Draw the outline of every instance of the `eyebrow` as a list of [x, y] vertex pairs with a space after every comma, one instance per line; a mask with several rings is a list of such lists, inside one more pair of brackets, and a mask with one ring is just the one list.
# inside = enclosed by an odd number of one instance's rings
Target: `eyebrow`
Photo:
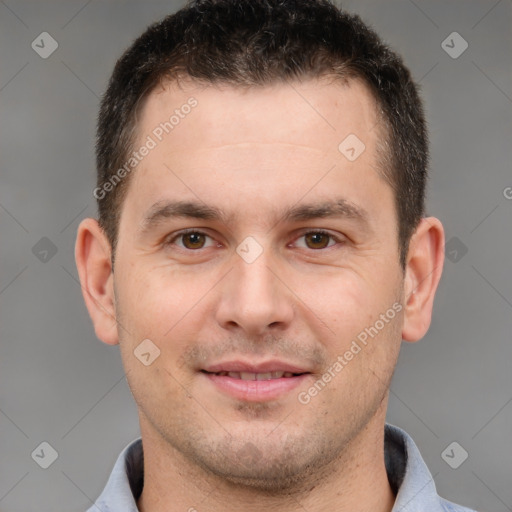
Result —
[[[167, 220], [175, 218], [185, 218], [207, 220], [212, 221], [216, 220], [226, 224], [232, 222], [238, 218], [237, 214], [227, 215], [225, 211], [219, 208], [195, 201], [163, 200], [155, 203], [148, 209], [141, 223], [140, 232], [146, 233], [151, 231]], [[336, 199], [316, 203], [295, 205], [276, 215], [280, 222], [294, 222], [312, 220], [320, 218], [339, 217], [357, 221], [363, 227], [368, 228], [370, 224], [368, 211], [343, 198]]]

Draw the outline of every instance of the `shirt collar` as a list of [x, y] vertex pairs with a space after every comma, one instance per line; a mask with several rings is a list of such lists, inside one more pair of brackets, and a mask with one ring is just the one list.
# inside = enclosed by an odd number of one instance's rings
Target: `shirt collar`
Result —
[[[420, 452], [412, 439], [405, 431], [391, 424], [385, 424], [385, 461], [389, 482], [396, 496], [395, 504], [391, 512], [423, 512], [427, 510], [431, 512], [475, 512], [467, 508], [452, 503], [438, 496], [433, 478], [421, 456]], [[87, 512], [139, 512], [136, 503], [142, 491], [144, 475], [142, 442], [140, 437], [128, 445], [119, 456], [104, 490], [96, 502]]]

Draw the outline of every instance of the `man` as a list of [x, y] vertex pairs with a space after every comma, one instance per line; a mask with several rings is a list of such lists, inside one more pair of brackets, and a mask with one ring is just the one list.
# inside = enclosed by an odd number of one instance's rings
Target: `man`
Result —
[[406, 66], [358, 17], [344, 13], [325, 1], [197, 1], [148, 29], [118, 61], [100, 109], [97, 144], [99, 222], [88, 218], [79, 225], [75, 255], [85, 298], [98, 337], [107, 344], [119, 344], [128, 382], [139, 409], [141, 437], [122, 452], [104, 491], [91, 510], [134, 512], [277, 510], [284, 511], [469, 511], [438, 497], [432, 478], [411, 438], [400, 428], [385, 424], [389, 387], [402, 340], [414, 343], [429, 329], [434, 296], [443, 268], [444, 233], [439, 219], [423, 216], [428, 146], [422, 104]]

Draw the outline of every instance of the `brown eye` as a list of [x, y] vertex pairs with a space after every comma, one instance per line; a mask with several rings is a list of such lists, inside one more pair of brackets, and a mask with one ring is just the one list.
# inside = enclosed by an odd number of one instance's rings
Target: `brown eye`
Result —
[[331, 238], [332, 238], [329, 234], [322, 232], [311, 232], [304, 235], [308, 248], [313, 249], [322, 249], [326, 248], [329, 244]]
[[188, 249], [200, 249], [204, 246], [206, 237], [203, 233], [197, 232], [186, 233], [181, 235], [180, 237], [182, 240], [183, 246]]

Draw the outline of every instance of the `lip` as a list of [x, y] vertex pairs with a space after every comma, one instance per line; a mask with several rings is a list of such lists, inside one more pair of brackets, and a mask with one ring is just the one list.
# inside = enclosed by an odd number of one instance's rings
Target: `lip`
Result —
[[291, 377], [285, 377], [268, 380], [243, 380], [226, 376], [222, 376], [212, 373], [200, 373], [208, 380], [221, 392], [239, 400], [250, 402], [264, 402], [278, 399], [289, 393], [298, 386], [306, 379], [312, 374], [303, 374]]
[[[278, 399], [288, 394], [305, 380], [311, 376], [311, 372], [304, 368], [282, 361], [273, 360], [257, 364], [240, 361], [228, 361], [208, 366], [201, 371], [200, 375], [204, 376], [220, 392], [238, 400], [249, 402], [264, 402]], [[259, 373], [280, 372], [278, 371], [300, 374], [289, 377], [284, 377], [266, 380], [244, 380], [224, 375], [218, 375], [219, 372], [238, 372]]]
[[266, 372], [281, 371], [295, 373], [310, 373], [309, 369], [278, 360], [271, 360], [255, 364], [237, 360], [232, 361], [228, 361], [210, 365], [202, 369], [203, 370], [209, 373], [230, 372], [268, 373]]

